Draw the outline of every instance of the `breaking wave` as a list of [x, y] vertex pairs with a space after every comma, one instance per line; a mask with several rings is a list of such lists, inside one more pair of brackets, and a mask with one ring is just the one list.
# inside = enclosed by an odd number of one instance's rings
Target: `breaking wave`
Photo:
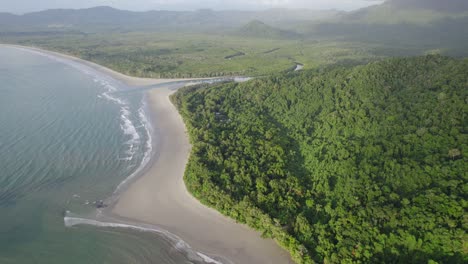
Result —
[[147, 137], [146, 144], [146, 150], [143, 157], [139, 168], [135, 171], [118, 185], [114, 192], [114, 195], [118, 195], [128, 184], [130, 182], [141, 173], [144, 168], [148, 165], [151, 159], [153, 151], [152, 128], [151, 123], [148, 119], [145, 111], [146, 105], [144, 100], [142, 103], [142, 107], [138, 110], [138, 114], [142, 124], [146, 132]]
[[126, 152], [127, 156], [119, 159], [123, 160], [132, 161], [137, 150], [136, 144], [140, 142], [140, 137], [135, 126], [130, 117], [131, 115], [129, 103], [125, 100], [115, 96], [112, 94], [120, 90], [116, 87], [123, 84], [111, 77], [104, 75], [98, 71], [87, 65], [70, 59], [39, 51], [26, 48], [16, 47], [21, 50], [22, 50], [45, 57], [49, 59], [71, 67], [87, 75], [92, 77], [94, 82], [100, 84], [106, 91], [100, 95], [98, 97], [112, 102], [120, 106], [121, 122], [120, 126], [125, 135], [129, 136], [129, 140], [125, 144], [129, 146]]

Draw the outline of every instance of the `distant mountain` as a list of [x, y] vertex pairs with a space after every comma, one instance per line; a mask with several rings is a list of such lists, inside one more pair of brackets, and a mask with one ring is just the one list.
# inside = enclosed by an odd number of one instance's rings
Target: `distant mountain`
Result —
[[468, 11], [468, 0], [390, 0], [386, 3], [397, 8], [417, 9], [421, 9], [432, 10], [442, 12], [452, 12], [456, 13]]
[[300, 36], [298, 33], [291, 31], [279, 29], [266, 24], [259, 20], [253, 20], [247, 24], [237, 31], [238, 35], [249, 37], [267, 38], [274, 39], [290, 39], [299, 38]]
[[[146, 12], [136, 12], [121, 10], [103, 6], [85, 9], [56, 9], [30, 13], [18, 16], [9, 14], [0, 14], [0, 21], [3, 22], [1, 26], [5, 26], [9, 31], [21, 29], [54, 28], [59, 26], [88, 31], [94, 31], [114, 29], [158, 29], [170, 27], [175, 24], [182, 26], [193, 24], [199, 24], [206, 21], [207, 16], [200, 15], [195, 12], [150, 11]], [[196, 19], [199, 23], [193, 23]]]
[[18, 17], [18, 16], [8, 13], [1, 13], [0, 11], [0, 25], [14, 24], [17, 21]]
[[235, 29], [255, 19], [261, 20], [274, 26], [285, 26], [299, 24], [305, 21], [313, 21], [336, 15], [336, 11], [291, 10], [287, 9], [274, 9], [262, 11], [215, 11], [208, 9], [193, 11], [155, 11], [137, 12], [114, 9], [110, 7], [103, 6], [85, 9], [57, 9], [18, 15], [0, 13], [0, 31], [13, 31], [47, 29], [47, 30], [64, 29], [87, 31], [116, 30], [174, 30], [201, 31]]
[[468, 54], [466, 46], [468, 39], [468, 0], [390, 0], [381, 4], [372, 6], [355, 11], [343, 14], [339, 17], [318, 23], [310, 23], [308, 31], [304, 35], [314, 38], [333, 38], [342, 41], [348, 41], [385, 46], [385, 50], [380, 48], [379, 53], [384, 54], [400, 54], [399, 50], [404, 52], [400, 55], [416, 55], [412, 51], [431, 50], [445, 54], [463, 56]]
[[356, 23], [366, 23], [389, 24], [407, 23], [414, 24], [423, 24], [428, 23], [448, 17], [452, 17], [453, 18], [468, 15], [468, 0], [389, 0], [382, 4], [361, 9], [344, 15], [341, 21]]

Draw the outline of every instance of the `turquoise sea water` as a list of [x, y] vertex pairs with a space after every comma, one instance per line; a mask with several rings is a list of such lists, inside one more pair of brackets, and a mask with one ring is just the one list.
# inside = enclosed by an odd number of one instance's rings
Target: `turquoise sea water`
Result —
[[110, 228], [86, 225], [68, 227], [64, 226], [64, 216], [68, 210], [75, 215], [87, 215], [97, 212], [94, 202], [108, 199], [129, 176], [137, 174], [151, 156], [152, 146], [148, 123], [145, 119], [145, 100], [143, 92], [133, 91], [121, 83], [86, 66], [26, 50], [0, 46], [0, 263], [190, 263], [169, 241], [154, 233], [122, 228]]

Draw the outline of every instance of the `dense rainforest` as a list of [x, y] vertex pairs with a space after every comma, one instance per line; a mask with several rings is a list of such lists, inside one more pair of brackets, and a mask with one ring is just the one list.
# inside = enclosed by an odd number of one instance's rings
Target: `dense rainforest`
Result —
[[245, 83], [230, 83], [214, 86], [201, 86], [184, 88], [172, 96], [187, 125], [193, 147], [185, 176], [187, 186], [191, 193], [206, 204], [241, 222], [260, 230], [265, 237], [271, 237], [288, 250], [297, 263], [468, 263], [467, 213], [468, 175], [468, 61], [433, 55], [422, 57], [386, 60], [355, 67], [334, 67], [255, 79]]

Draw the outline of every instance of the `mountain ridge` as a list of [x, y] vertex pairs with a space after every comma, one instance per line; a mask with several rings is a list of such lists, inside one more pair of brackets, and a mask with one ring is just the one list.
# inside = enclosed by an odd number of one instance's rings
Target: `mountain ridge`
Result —
[[306, 10], [272, 9], [260, 11], [239, 11], [235, 10], [217, 11], [206, 9], [194, 11], [170, 11], [166, 10], [132, 11], [122, 10], [107, 6], [100, 6], [84, 9], [52, 9], [18, 15], [7, 13], [0, 13], [1, 29], [9, 31], [26, 28], [46, 28], [51, 24], [66, 24], [71, 25], [76, 29], [83, 28], [86, 30], [99, 30], [99, 28], [90, 28], [87, 26], [96, 24], [106, 28], [139, 29], [170, 29], [177, 28], [190, 30], [223, 29], [234, 29], [240, 27], [253, 20], [260, 20], [265, 22], [274, 26], [280, 26], [286, 23], [301, 21], [312, 21], [326, 17], [334, 16], [338, 12], [334, 11], [324, 11]]
[[430, 10], [435, 10], [447, 12], [456, 12], [454, 13], [464, 12], [468, 11], [468, 1], [464, 0], [443, 0], [445, 1], [437, 0], [388, 0], [385, 4], [392, 5], [390, 6], [401, 8], [425, 9]]
[[269, 38], [272, 39], [295, 39], [300, 37], [300, 34], [292, 31], [279, 29], [271, 26], [259, 20], [253, 20], [248, 23], [235, 32], [240, 36], [249, 37]]
[[454, 18], [462, 16], [468, 16], [468, 1], [462, 0], [451, 0], [443, 1], [443, 5], [440, 0], [429, 0], [425, 1], [421, 0], [389, 0], [380, 5], [376, 5], [364, 8], [354, 11], [342, 15], [340, 21], [344, 23], [358, 23], [381, 24], [398, 24], [405, 23], [422, 25], [423, 24], [443, 19], [449, 17]]

